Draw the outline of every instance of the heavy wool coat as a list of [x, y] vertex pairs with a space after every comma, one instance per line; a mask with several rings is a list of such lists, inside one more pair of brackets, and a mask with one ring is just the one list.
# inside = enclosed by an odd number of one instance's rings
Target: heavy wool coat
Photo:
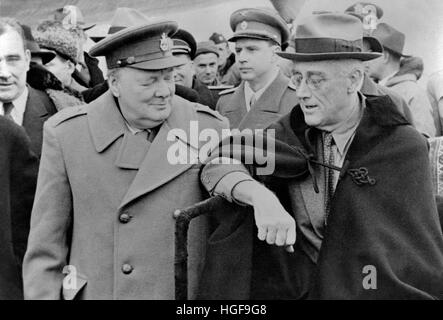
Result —
[[[129, 132], [109, 90], [89, 105], [63, 110], [45, 124], [44, 141], [35, 203], [33, 208], [28, 248], [24, 263], [24, 281], [25, 299], [174, 299], [174, 225], [173, 212], [202, 200], [208, 195], [199, 182], [200, 165], [188, 161], [184, 164], [173, 164], [166, 158], [171, 146], [179, 147], [187, 154], [198, 152], [199, 144], [197, 137], [191, 137], [191, 121], [197, 121], [200, 130], [211, 128], [217, 130], [228, 127], [227, 121], [208, 108], [174, 96], [171, 116], [162, 124], [151, 146], [144, 138]], [[190, 296], [192, 298], [204, 251], [205, 230], [202, 219], [192, 222], [189, 240], [190, 248], [189, 266]], [[62, 285], [65, 275], [71, 285]], [[185, 135], [172, 131], [182, 129]]]
[[23, 299], [21, 268], [23, 257], [25, 253], [36, 182], [37, 178], [38, 162], [37, 157], [31, 152], [29, 139], [22, 128], [4, 117], [0, 117], [0, 232], [0, 300], [11, 299]]
[[[324, 299], [426, 299], [443, 298], [443, 237], [432, 191], [429, 166], [427, 142], [402, 116], [388, 97], [368, 97], [364, 115], [345, 159], [347, 165], [337, 186], [331, 205], [331, 209], [318, 258], [308, 260], [307, 242], [299, 228], [295, 254], [288, 254], [283, 249], [256, 242], [252, 213], [239, 212], [226, 215], [218, 215], [220, 225], [211, 236], [207, 252], [208, 256], [199, 297], [210, 299], [247, 299], [251, 298], [270, 299], [297, 299], [301, 298]], [[276, 129], [276, 137], [290, 145], [312, 152], [316, 130], [306, 125], [301, 109], [298, 105], [293, 111], [271, 127]], [[312, 189], [311, 178], [299, 180], [301, 192], [293, 193], [289, 186], [294, 183], [293, 179], [271, 181], [267, 176], [268, 184], [276, 193], [288, 212], [300, 217], [305, 203], [320, 201]], [[202, 171], [207, 177], [202, 180], [206, 187], [207, 181], [214, 185], [219, 178], [215, 166], [213, 171]], [[365, 285], [368, 270], [375, 271], [375, 281]], [[366, 175], [359, 169], [367, 169]], [[301, 269], [296, 266], [308, 266]]]
[[29, 91], [29, 95], [27, 101], [23, 118], [23, 126], [31, 141], [31, 149], [39, 158], [41, 154], [43, 135], [43, 125], [46, 120], [57, 112], [57, 110], [54, 104], [45, 92], [28, 87]]
[[222, 115], [229, 119], [231, 129], [236, 128], [242, 130], [246, 128], [251, 129], [264, 129], [284, 115], [290, 112], [292, 108], [298, 104], [298, 99], [296, 95], [295, 89], [290, 86], [289, 79], [280, 72], [277, 77], [264, 92], [256, 102], [248, 113], [246, 107], [244, 87], [244, 82], [238, 87], [234, 89], [230, 89], [220, 92], [221, 96], [217, 103], [216, 110]]

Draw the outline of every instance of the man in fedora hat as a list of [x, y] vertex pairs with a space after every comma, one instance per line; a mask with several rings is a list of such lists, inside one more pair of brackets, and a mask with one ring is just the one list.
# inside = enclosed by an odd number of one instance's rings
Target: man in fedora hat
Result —
[[[238, 222], [248, 223], [247, 219], [232, 217], [220, 221], [217, 238], [208, 249], [207, 268], [201, 293], [204, 298], [227, 298], [239, 291], [243, 294], [235, 298], [280, 299], [430, 299], [443, 298], [443, 238], [431, 186], [427, 142], [397, 110], [391, 99], [385, 96], [364, 96], [360, 92], [364, 71], [363, 62], [380, 57], [381, 52], [369, 52], [364, 50], [362, 22], [357, 18], [348, 14], [327, 13], [310, 16], [299, 24], [295, 33], [295, 52], [278, 54], [295, 62], [293, 82], [300, 102], [290, 113], [268, 128], [275, 130], [276, 140], [288, 146], [275, 151], [275, 172], [269, 175], [256, 177], [274, 191], [286, 210], [293, 215], [296, 222], [297, 237], [294, 253], [289, 253], [282, 247], [289, 242], [274, 233], [270, 234], [259, 230], [259, 238], [282, 248], [252, 246], [250, 233], [254, 234], [253, 223], [249, 230]], [[210, 192], [249, 204], [253, 191], [248, 171], [219, 175], [210, 161], [202, 171], [202, 182]], [[303, 159], [308, 163], [309, 174], [300, 174], [306, 164]], [[228, 278], [231, 288], [221, 287]], [[222, 274], [223, 270], [229, 270], [229, 274]]]
[[409, 56], [403, 55], [403, 50], [405, 42], [405, 35], [387, 23], [379, 23], [373, 34], [380, 42], [384, 49], [383, 56], [368, 63], [369, 73], [370, 77], [374, 78], [378, 83], [391, 89], [400, 95], [407, 103], [411, 112], [413, 120], [413, 124], [418, 131], [429, 137], [434, 137], [436, 133], [436, 129], [433, 116], [433, 110], [425, 91], [418, 86], [416, 75], [412, 73], [404, 74], [397, 74], [400, 71], [401, 59]]
[[[105, 56], [110, 72], [108, 76], [109, 90], [90, 104], [81, 107], [62, 110], [45, 125], [43, 155], [41, 161], [35, 204], [33, 208], [29, 244], [24, 263], [24, 283], [25, 299], [174, 299], [174, 211], [200, 201], [206, 197], [199, 183], [200, 163], [190, 160], [177, 162], [172, 150], [189, 155], [198, 153], [203, 142], [192, 135], [208, 128], [219, 131], [228, 127], [225, 119], [207, 107], [187, 101], [174, 95], [173, 68], [181, 62], [172, 54], [172, 36], [178, 29], [176, 22], [169, 21], [145, 22], [128, 26], [98, 42], [90, 51], [93, 56]], [[203, 255], [205, 232], [204, 219], [193, 221], [189, 231], [189, 296], [194, 297]], [[192, 131], [197, 122], [197, 132]]]
[[239, 87], [222, 91], [216, 110], [229, 119], [231, 128], [246, 129], [244, 128], [256, 129], [265, 128], [280, 117], [290, 111], [297, 103], [297, 98], [288, 78], [283, 75], [278, 66], [279, 57], [275, 54], [288, 44], [289, 30], [284, 20], [276, 12], [266, 9], [246, 8], [235, 11], [230, 18], [230, 25], [235, 34], [228, 40], [235, 42], [237, 61], [241, 77], [243, 81]]

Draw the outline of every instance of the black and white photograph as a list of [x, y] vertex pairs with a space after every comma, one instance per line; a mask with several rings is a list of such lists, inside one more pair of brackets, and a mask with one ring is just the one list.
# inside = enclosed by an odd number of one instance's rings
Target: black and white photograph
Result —
[[0, 300], [125, 300], [174, 301], [167, 308], [175, 319], [233, 317], [272, 319], [276, 300], [443, 300], [443, 1], [439, 0], [93, 0], [0, 0]]

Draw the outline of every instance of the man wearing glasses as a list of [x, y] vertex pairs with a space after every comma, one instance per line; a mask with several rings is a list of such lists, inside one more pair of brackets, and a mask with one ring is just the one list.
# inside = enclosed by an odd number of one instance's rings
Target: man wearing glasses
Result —
[[[254, 176], [275, 192], [284, 209], [292, 215], [296, 224], [297, 237], [293, 254], [284, 249], [293, 243], [289, 236], [271, 230], [258, 230], [258, 238], [270, 245], [266, 250], [247, 240], [248, 235], [243, 226], [231, 227], [239, 222], [236, 218], [222, 219], [220, 228], [214, 232], [220, 240], [212, 242], [208, 252], [208, 271], [214, 272], [214, 278], [207, 275], [205, 279], [221, 279], [220, 286], [228, 279], [235, 287], [230, 291], [243, 290], [245, 299], [431, 299], [443, 297], [443, 238], [431, 185], [427, 144], [426, 139], [412, 127], [387, 96], [365, 96], [360, 92], [364, 75], [364, 62], [379, 57], [383, 49], [366, 52], [363, 46], [363, 29], [360, 19], [346, 14], [326, 13], [310, 16], [297, 27], [295, 38], [295, 53], [278, 53], [282, 57], [295, 61], [292, 79], [300, 102], [292, 111], [270, 127], [275, 130], [276, 138], [288, 146], [276, 149], [276, 171], [268, 176]], [[209, 162], [202, 172], [201, 181], [210, 192], [257, 207], [253, 199], [255, 181], [251, 181], [248, 171], [217, 175], [217, 165]], [[211, 299], [211, 288], [217, 288], [217, 282], [206, 282], [201, 295]], [[303, 157], [309, 165], [309, 175], [290, 175], [304, 166]], [[243, 224], [251, 223], [250, 232], [255, 232], [251, 219], [244, 219]], [[215, 258], [219, 263], [217, 268], [210, 264]], [[229, 269], [226, 279], [219, 273]], [[229, 255], [229, 259], [224, 259], [222, 254]], [[235, 230], [230, 233], [222, 230]], [[373, 39], [375, 49], [377, 40]]]

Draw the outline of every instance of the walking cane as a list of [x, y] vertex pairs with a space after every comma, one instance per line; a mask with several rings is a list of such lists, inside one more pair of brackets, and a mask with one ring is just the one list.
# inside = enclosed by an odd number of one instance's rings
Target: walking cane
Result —
[[217, 196], [203, 201], [184, 209], [179, 209], [174, 212], [174, 217], [176, 218], [175, 229], [175, 258], [174, 262], [175, 270], [175, 300], [188, 300], [188, 278], [187, 265], [188, 259], [187, 240], [189, 225], [191, 220], [199, 216], [213, 212], [216, 208], [221, 206], [226, 200], [220, 196]]

